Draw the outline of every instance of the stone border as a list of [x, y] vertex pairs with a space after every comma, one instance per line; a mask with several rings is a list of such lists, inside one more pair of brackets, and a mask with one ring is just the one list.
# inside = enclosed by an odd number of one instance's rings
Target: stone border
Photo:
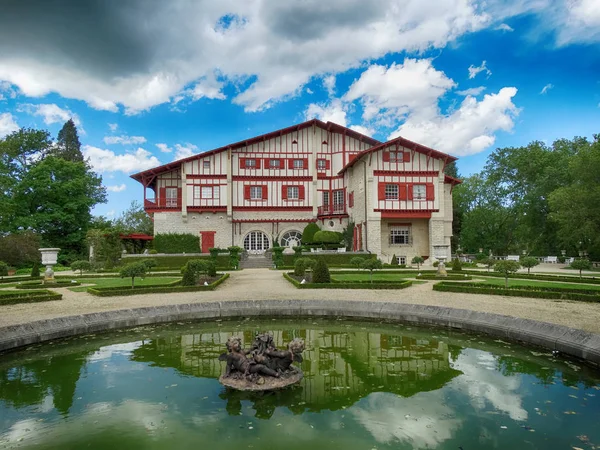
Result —
[[257, 316], [310, 316], [382, 319], [421, 325], [440, 326], [483, 333], [557, 351], [600, 366], [600, 335], [559, 325], [496, 314], [444, 307], [386, 302], [326, 300], [257, 300], [253, 301], [237, 301], [209, 302], [125, 309], [43, 320], [0, 328], [0, 352], [32, 344], [65, 337], [129, 327], [176, 321]]

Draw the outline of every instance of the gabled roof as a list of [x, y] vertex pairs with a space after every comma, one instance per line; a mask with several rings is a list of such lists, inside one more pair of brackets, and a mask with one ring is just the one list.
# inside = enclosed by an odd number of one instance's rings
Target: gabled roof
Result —
[[340, 170], [337, 174], [342, 174], [349, 168], [353, 166], [359, 159], [368, 154], [382, 149], [392, 145], [397, 144], [414, 151], [431, 156], [438, 159], [442, 159], [450, 162], [459, 159], [448, 154], [440, 152], [436, 150], [401, 137], [397, 137], [397, 138], [381, 143], [359, 153]]
[[302, 129], [310, 127], [314, 125], [328, 131], [334, 131], [344, 133], [349, 136], [372, 145], [378, 145], [382, 143], [375, 139], [350, 129], [331, 122], [325, 122], [317, 119], [313, 119], [308, 121], [289, 127], [271, 132], [248, 139], [207, 151], [141, 172], [131, 175], [132, 178], [140, 182], [143, 178], [170, 171], [179, 167], [186, 162], [202, 158], [231, 149], [236, 149], [245, 147], [249, 145]]

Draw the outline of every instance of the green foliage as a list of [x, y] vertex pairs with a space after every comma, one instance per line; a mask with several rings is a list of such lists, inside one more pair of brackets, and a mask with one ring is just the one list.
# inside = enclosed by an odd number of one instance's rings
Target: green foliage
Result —
[[63, 126], [61, 130], [59, 131], [55, 147], [51, 149], [50, 154], [68, 161], [77, 162], [83, 162], [84, 159], [80, 149], [81, 145], [75, 124], [72, 119], [69, 119]]
[[592, 266], [591, 262], [587, 259], [575, 259], [570, 265], [570, 267], [574, 269], [579, 270], [580, 278], [582, 277], [582, 271], [585, 270], [589, 270], [593, 267]]
[[493, 267], [496, 262], [497, 261], [493, 258], [488, 256], [478, 261], [480, 263], [486, 266], [489, 273], [491, 267]]
[[[29, 266], [35, 262], [40, 260], [40, 253], [38, 249], [41, 247], [41, 238], [38, 234], [28, 231], [24, 232], [17, 232], [8, 234], [4, 236], [0, 236], [0, 261], [4, 261], [10, 266], [19, 268]], [[0, 212], [1, 217], [3, 212]]]
[[[78, 260], [71, 263], [71, 269], [75, 271], [79, 270], [80, 271], [80, 275], [83, 275], [84, 270], [85, 271], [91, 271], [92, 267], [91, 263], [89, 261], [83, 260]], [[32, 272], [32, 276], [34, 276], [33, 274]]]
[[308, 258], [299, 258], [295, 261], [294, 268], [294, 275], [299, 277], [303, 277], [305, 276], [306, 268], [306, 262]]
[[202, 259], [194, 259], [188, 261], [182, 269], [183, 276], [181, 285], [186, 286], [197, 286], [200, 275], [204, 275], [206, 277], [216, 277], [216, 266], [212, 260]]
[[5, 277], [3, 276], [8, 276], [8, 273], [9, 265], [2, 261], [0, 261], [0, 278]]
[[351, 220], [343, 230], [342, 234], [342, 238], [341, 242], [345, 243], [346, 249], [346, 250], [351, 251], [353, 250], [353, 246], [354, 232], [355, 223]]
[[365, 260], [365, 258], [356, 256], [357, 257], [353, 257], [350, 261], [350, 264], [358, 269], [360, 269]]
[[37, 261], [36, 260], [33, 264], [31, 272], [31, 276], [34, 277], [39, 277], [40, 275], [40, 263]]
[[298, 281], [290, 276], [287, 273], [283, 273], [284, 278], [294, 285], [296, 288], [303, 289], [370, 289], [368, 290], [377, 289], [383, 289], [387, 290], [392, 289], [402, 289], [412, 286], [412, 280], [405, 280], [393, 282], [388, 281], [380, 282], [370, 282], [358, 281], [326, 283], [314, 283], [314, 282], [302, 284]]
[[111, 269], [117, 265], [121, 256], [122, 246], [119, 231], [114, 229], [92, 229], [88, 231], [86, 239], [88, 245], [94, 249], [94, 254], [92, 263], [100, 265], [107, 269]]
[[209, 252], [210, 256], [213, 261], [216, 260], [216, 259], [220, 252], [221, 254], [221, 249], [217, 247], [211, 247], [213, 248], [209, 248]]
[[508, 279], [509, 275], [517, 272], [522, 265], [516, 261], [502, 260], [494, 263], [494, 271], [504, 275], [505, 277], [505, 287], [508, 287]]
[[390, 264], [392, 266], [398, 266], [399, 264], [399, 258], [397, 258], [395, 254], [392, 257]]
[[[328, 266], [335, 267], [346, 266], [350, 267], [352, 264], [351, 259], [357, 256], [356, 254], [349, 252], [345, 253], [311, 253], [311, 258], [314, 258], [316, 260], [322, 259], [326, 262]], [[293, 267], [295, 258], [295, 255], [283, 254], [284, 266]], [[361, 254], [360, 258], [361, 257], [368, 258], [374, 258], [377, 256], [374, 254]]]
[[275, 265], [276, 268], [282, 267], [284, 263], [283, 256], [284, 247], [274, 247], [272, 248], [273, 254], [273, 261]]
[[452, 260], [451, 265], [451, 269], [454, 271], [462, 271], [462, 265], [461, 261], [457, 258], [456, 258]]
[[155, 235], [153, 243], [155, 249], [159, 253], [171, 254], [176, 253], [200, 253], [199, 241], [199, 237], [195, 235], [187, 233], [162, 233]]
[[[129, 207], [115, 220], [114, 225], [122, 234], [134, 234], [138, 233], [152, 235], [153, 233], [153, 223], [150, 217], [145, 211], [142, 204], [136, 201], [132, 201]], [[196, 253], [198, 250], [198, 242], [196, 242]]]
[[332, 231], [321, 230], [316, 232], [313, 236], [312, 242], [319, 244], [336, 244], [340, 243], [343, 238], [340, 233]]
[[529, 256], [531, 257], [527, 257], [521, 258], [520, 263], [522, 267], [527, 268], [528, 274], [530, 273], [530, 269], [533, 267], [537, 266], [539, 263], [538, 259], [534, 257]]
[[312, 274], [312, 283], [320, 284], [325, 283], [331, 283], [331, 278], [328, 266], [323, 259], [318, 259], [313, 269]]
[[146, 259], [140, 262], [145, 265], [147, 269], [148, 273], [150, 273], [152, 269], [153, 268], [157, 266], [157, 263], [155, 259]]
[[415, 256], [414, 258], [413, 256], [411, 263], [413, 264], [417, 264], [417, 269], [421, 268], [420, 267], [420, 265], [424, 263], [424, 258], [423, 258], [420, 256]]
[[130, 295], [135, 295], [151, 293], [163, 293], [161, 294], [188, 292], [211, 291], [215, 289], [222, 283], [229, 278], [229, 274], [223, 274], [220, 278], [207, 285], [192, 286], [187, 286], [182, 283], [179, 285], [170, 285], [138, 286], [132, 289], [129, 288], [125, 289], [122, 287], [108, 287], [104, 288], [98, 287], [91, 287], [87, 289], [87, 292], [93, 295], [103, 297]]
[[381, 260], [379, 259], [366, 259], [361, 263], [360, 267], [365, 270], [368, 270], [370, 274], [370, 280], [372, 284], [372, 279], [373, 271], [376, 270], [382, 269], [383, 265]]
[[439, 261], [434, 261], [432, 265], [435, 269], [436, 268], [439, 266]]
[[143, 277], [146, 275], [147, 269], [146, 265], [142, 262], [135, 262], [126, 265], [119, 271], [121, 278], [126, 278], [130, 277], [132, 280], [132, 289], [134, 286], [134, 281], [136, 277]]
[[158, 254], [158, 251], [155, 249], [150, 249], [148, 253], [152, 255]]
[[304, 228], [302, 236], [302, 244], [306, 245], [307, 244], [311, 244], [315, 241], [313, 239], [316, 232], [321, 231], [319, 227], [316, 223], [312, 222], [311, 222]]
[[295, 246], [294, 248], [293, 246], [294, 254], [294, 258], [297, 259], [302, 257], [303, 246]]
[[25, 291], [10, 291], [0, 292], [0, 306], [23, 303], [33, 303], [56, 300], [61, 300], [63, 295], [46, 289], [35, 289], [37, 290]]

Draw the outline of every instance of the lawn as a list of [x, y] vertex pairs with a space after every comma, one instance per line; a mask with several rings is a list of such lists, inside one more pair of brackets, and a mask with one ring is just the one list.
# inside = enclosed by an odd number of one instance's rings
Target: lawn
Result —
[[[591, 290], [596, 290], [600, 291], [600, 285], [596, 284], [589, 284], [571, 283], [559, 282], [543, 281], [519, 279], [509, 279], [508, 286], [526, 286], [551, 287]], [[504, 278], [494, 277], [481, 277], [477, 275], [473, 275], [473, 280], [484, 280], [484, 283], [504, 286], [505, 282]]]
[[[397, 281], [402, 279], [406, 279], [415, 278], [417, 274], [415, 273], [381, 273], [373, 272], [373, 281]], [[330, 271], [331, 278], [337, 281], [369, 281], [370, 277], [368, 272], [359, 272], [348, 274], [337, 274], [333, 271]]]
[[[131, 287], [131, 278], [91, 278], [89, 279], [83, 279], [77, 280], [84, 284], [88, 286], [73, 287], [75, 288], [68, 288], [74, 292], [87, 292], [87, 288], [94, 284], [97, 287]], [[182, 278], [180, 277], [157, 277], [137, 278], [136, 276], [135, 282], [135, 286], [153, 285], [162, 284], [168, 284]]]
[[5, 284], [0, 284], [0, 289], [11, 288], [12, 288], [16, 287], [18, 283], [7, 283]]

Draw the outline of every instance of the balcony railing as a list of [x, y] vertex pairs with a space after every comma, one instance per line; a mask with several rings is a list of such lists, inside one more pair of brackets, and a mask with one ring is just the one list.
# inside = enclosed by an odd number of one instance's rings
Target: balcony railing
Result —
[[176, 209], [181, 208], [181, 199], [177, 198], [177, 199], [168, 198], [166, 199], [162, 199], [162, 202], [157, 203], [157, 199], [151, 198], [146, 198], [144, 201], [144, 205], [145, 209], [162, 209], [166, 208], [171, 209]]
[[318, 215], [340, 215], [347, 214], [345, 204], [334, 204], [336, 205], [332, 205], [322, 206], [318, 207]]

